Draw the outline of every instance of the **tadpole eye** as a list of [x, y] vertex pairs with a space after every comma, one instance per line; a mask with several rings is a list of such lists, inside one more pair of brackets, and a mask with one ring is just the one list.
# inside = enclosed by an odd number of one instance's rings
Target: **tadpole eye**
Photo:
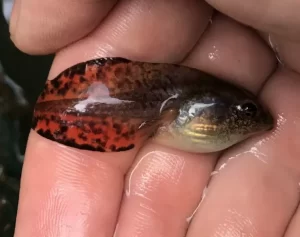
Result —
[[256, 104], [255, 104], [252, 102], [247, 102], [243, 103], [240, 107], [241, 112], [243, 112], [243, 114], [249, 117], [253, 117], [256, 116], [257, 112], [257, 108]]

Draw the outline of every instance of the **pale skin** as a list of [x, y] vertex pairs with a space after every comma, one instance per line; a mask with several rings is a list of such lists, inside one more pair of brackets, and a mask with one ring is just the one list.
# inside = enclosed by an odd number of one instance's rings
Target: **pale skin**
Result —
[[[274, 131], [250, 139], [224, 153], [201, 155], [173, 150], [153, 142], [147, 143], [139, 152], [132, 150], [128, 152], [107, 154], [84, 151], [62, 146], [41, 137], [34, 132], [30, 132], [22, 177], [22, 184], [15, 237], [39, 236], [140, 237], [189, 237], [204, 236], [295, 237], [300, 235], [300, 210], [298, 206], [300, 198], [300, 109], [300, 65], [298, 60], [300, 49], [300, 27], [299, 2], [295, 0], [284, 1], [276, 0], [245, 1], [235, 0], [219, 1], [215, 0], [199, 1], [195, 0], [153, 1], [126, 0], [117, 2], [110, 0], [43, 0], [16, 0], [10, 26], [13, 42], [24, 52], [34, 54], [57, 53], [49, 75], [49, 80], [66, 68], [76, 63], [98, 57], [119, 56], [142, 61], [180, 63], [200, 69], [238, 83], [257, 94], [271, 109], [278, 122]], [[277, 59], [270, 45], [278, 51], [278, 56], [283, 64], [277, 64]], [[222, 13], [216, 13], [210, 23], [213, 7]], [[256, 31], [246, 28], [244, 24], [251, 25]]]

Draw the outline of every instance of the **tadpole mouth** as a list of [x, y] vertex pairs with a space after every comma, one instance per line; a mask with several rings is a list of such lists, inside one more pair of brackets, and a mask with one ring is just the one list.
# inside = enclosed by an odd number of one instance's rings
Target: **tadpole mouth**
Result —
[[265, 129], [263, 130], [268, 131], [269, 131], [273, 129], [275, 126], [275, 120], [273, 116], [270, 112], [266, 112], [264, 116], [266, 117], [263, 120], [263, 125]]

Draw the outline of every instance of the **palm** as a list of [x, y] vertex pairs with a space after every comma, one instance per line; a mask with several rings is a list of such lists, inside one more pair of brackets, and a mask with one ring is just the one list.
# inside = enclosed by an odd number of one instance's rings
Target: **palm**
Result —
[[[138, 152], [134, 150], [120, 154], [86, 152], [63, 147], [44, 139], [32, 132], [29, 139], [24, 169], [16, 236], [50, 236], [70, 235], [105, 236], [157, 236], [187, 237], [200, 236], [283, 236], [287, 229], [285, 237], [299, 236], [299, 213], [297, 209], [299, 198], [299, 142], [297, 138], [299, 131], [298, 93], [300, 85], [298, 75], [299, 68], [293, 54], [300, 46], [279, 36], [283, 31], [271, 29], [271, 43], [277, 41], [281, 45], [278, 49], [286, 68], [279, 64], [273, 51], [268, 47], [269, 35], [261, 33], [265, 42], [252, 30], [217, 12], [208, 29], [212, 8], [200, 1], [175, 1], [171, 4], [167, 1], [120, 1], [103, 21], [99, 23], [112, 6], [110, 1], [74, 2], [70, 11], [70, 4], [60, 3], [61, 16], [53, 17], [54, 12], [53, 1], [44, 1], [36, 15], [31, 15], [31, 28], [35, 23], [40, 32], [27, 30], [26, 14], [36, 8], [33, 0], [26, 0], [32, 4], [24, 5], [19, 14], [25, 19], [11, 26], [14, 42], [25, 51], [33, 53], [49, 53], [65, 46], [57, 55], [50, 73], [50, 79], [70, 65], [96, 57], [105, 56], [121, 56], [136, 60], [162, 62], [179, 62], [236, 82], [258, 94], [271, 109], [277, 120], [277, 128], [271, 133], [251, 139], [231, 149], [224, 154], [198, 155], [173, 150], [154, 143], [149, 143]], [[231, 15], [253, 25], [257, 24], [259, 29], [267, 30], [271, 22], [255, 22], [256, 12], [241, 14], [243, 7], [231, 4], [218, 7]], [[48, 21], [38, 21], [33, 18], [47, 17]], [[294, 37], [294, 32], [289, 31], [286, 35]], [[82, 40], [66, 46], [84, 36]]]

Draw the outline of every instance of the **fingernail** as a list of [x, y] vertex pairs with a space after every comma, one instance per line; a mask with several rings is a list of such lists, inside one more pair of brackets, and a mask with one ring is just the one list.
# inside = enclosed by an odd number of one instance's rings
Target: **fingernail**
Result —
[[12, 11], [10, 20], [9, 27], [10, 35], [13, 37], [16, 32], [19, 20], [20, 13], [21, 7], [21, 0], [15, 0]]
[[280, 63], [281, 65], [285, 65], [284, 64], [280, 56], [279, 49], [279, 47], [276, 41], [275, 37], [273, 37], [269, 32], [268, 37], [269, 44], [275, 54], [276, 57], [279, 64]]

